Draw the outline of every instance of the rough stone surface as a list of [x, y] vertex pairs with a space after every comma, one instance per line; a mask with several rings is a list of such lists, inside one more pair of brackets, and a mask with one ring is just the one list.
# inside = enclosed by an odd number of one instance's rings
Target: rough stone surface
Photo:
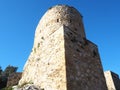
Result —
[[107, 90], [105, 80], [98, 50], [96, 45], [88, 40], [86, 38], [82, 21], [82, 17], [80, 13], [74, 8], [69, 6], [63, 5], [58, 5], [49, 9], [42, 18], [37, 26], [35, 36], [33, 48], [31, 53], [24, 67], [24, 72], [23, 70], [22, 78], [19, 83], [19, 85], [21, 85], [25, 83], [31, 83], [31, 81], [34, 85], [39, 86], [45, 90]]
[[40, 89], [40, 86], [39, 88], [32, 84], [27, 84], [22, 87], [15, 86], [11, 87], [14, 89], [12, 90], [43, 90], [45, 89]]

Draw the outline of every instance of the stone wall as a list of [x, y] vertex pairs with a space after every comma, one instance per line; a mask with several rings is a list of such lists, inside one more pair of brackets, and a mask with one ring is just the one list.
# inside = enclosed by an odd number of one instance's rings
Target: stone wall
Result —
[[86, 38], [82, 21], [82, 17], [80, 13], [74, 8], [69, 6], [63, 5], [58, 5], [49, 9], [42, 18], [37, 26], [35, 36], [33, 48], [31, 53], [24, 67], [22, 78], [19, 83], [19, 85], [21, 85], [25, 83], [32, 83], [44, 89], [45, 90], [107, 90], [104, 76], [102, 67], [98, 50], [96, 45], [88, 40]]
[[[72, 31], [67, 27], [65, 27], [64, 31], [66, 36], [65, 37], [65, 53], [66, 69], [67, 85], [67, 90], [106, 90], [106, 85], [105, 80], [103, 74], [103, 70], [101, 64], [99, 55], [98, 51], [97, 46], [88, 40], [84, 38], [80, 38], [80, 36]], [[73, 34], [69, 36], [70, 33], [72, 33]]]
[[104, 73], [107, 85], [108, 90], [120, 90], [120, 81], [119, 76], [111, 71], [105, 71]]

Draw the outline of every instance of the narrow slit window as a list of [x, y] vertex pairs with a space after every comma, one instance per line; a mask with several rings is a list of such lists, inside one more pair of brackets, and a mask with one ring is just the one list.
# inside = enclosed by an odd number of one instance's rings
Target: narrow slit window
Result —
[[59, 22], [59, 19], [57, 19], [57, 22]]

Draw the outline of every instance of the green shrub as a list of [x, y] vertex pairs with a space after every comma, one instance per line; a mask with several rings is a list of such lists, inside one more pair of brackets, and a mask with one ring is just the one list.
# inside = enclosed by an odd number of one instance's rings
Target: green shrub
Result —
[[0, 90], [12, 90], [12, 87], [7, 87], [2, 89]]

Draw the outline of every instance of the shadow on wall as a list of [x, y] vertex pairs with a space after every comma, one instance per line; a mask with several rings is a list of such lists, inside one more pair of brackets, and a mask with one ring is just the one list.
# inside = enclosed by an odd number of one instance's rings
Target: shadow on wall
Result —
[[[98, 52], [94, 50], [92, 52], [92, 49], [89, 44], [90, 42], [83, 37], [81, 37], [75, 33], [68, 28], [69, 27], [64, 26], [64, 35], [68, 35], [66, 36], [68, 37], [64, 36], [65, 42], [65, 52], [66, 66], [66, 70], [67, 86], [67, 90], [89, 90], [107, 90], [107, 89], [104, 77], [103, 70], [101, 65], [100, 58]], [[92, 42], [91, 45], [93, 44]]]

